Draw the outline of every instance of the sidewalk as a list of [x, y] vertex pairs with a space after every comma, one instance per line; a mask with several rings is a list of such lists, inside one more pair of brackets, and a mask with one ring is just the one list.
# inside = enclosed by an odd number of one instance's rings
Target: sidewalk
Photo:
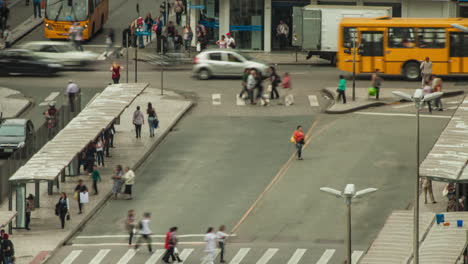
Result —
[[[41, 25], [43, 22], [44, 14], [44, 10], [42, 10], [42, 18], [34, 18], [34, 15], [32, 15], [27, 18], [22, 22], [16, 26], [12, 25], [11, 26], [11, 34], [12, 44], [16, 43], [19, 40], [37, 27]], [[4, 45], [3, 40], [0, 44], [0, 49], [4, 49]], [[30, 6], [27, 6], [32, 8], [32, 0]], [[10, 16], [11, 14], [11, 9], [10, 11]]]
[[22, 93], [8, 88], [0, 87], [0, 110], [3, 114], [2, 118], [12, 118], [20, 116], [31, 104], [31, 101], [25, 97]]
[[[106, 167], [100, 167], [102, 182], [98, 184], [99, 195], [91, 195], [90, 203], [86, 204], [83, 214], [79, 215], [76, 201], [73, 200], [73, 191], [79, 179], [83, 179], [92, 194], [92, 184], [89, 175], [83, 175], [72, 177], [67, 177], [66, 182], [60, 184], [60, 192], [65, 191], [70, 199], [71, 215], [71, 220], [66, 223], [65, 229], [61, 230], [59, 218], [54, 213], [55, 205], [59, 198], [59, 192], [54, 187], [54, 193], [51, 197], [47, 193], [47, 183], [41, 184], [41, 207], [36, 209], [32, 212], [31, 231], [17, 229], [13, 231], [12, 240], [15, 245], [17, 263], [42, 263], [52, 251], [64, 243], [75, 233], [109, 200], [112, 183], [111, 176], [116, 165], [128, 166], [136, 170], [144, 160], [156, 147], [178, 121], [192, 106], [192, 102], [185, 100], [177, 94], [166, 91], [164, 96], [159, 95], [160, 89], [148, 88], [121, 114], [120, 125], [115, 125], [116, 131], [114, 142], [115, 148], [110, 149], [112, 157], [105, 160]], [[138, 105], [144, 110], [148, 102], [152, 102], [156, 107], [161, 126], [156, 131], [155, 138], [150, 138], [146, 120], [142, 132], [142, 138], [136, 139], [134, 133], [134, 128], [131, 121], [134, 111]], [[0, 210], [8, 210], [8, 201], [4, 201], [0, 206]], [[26, 193], [32, 193], [34, 189], [34, 184], [28, 184]], [[138, 171], [136, 171], [136, 181], [138, 184]]]

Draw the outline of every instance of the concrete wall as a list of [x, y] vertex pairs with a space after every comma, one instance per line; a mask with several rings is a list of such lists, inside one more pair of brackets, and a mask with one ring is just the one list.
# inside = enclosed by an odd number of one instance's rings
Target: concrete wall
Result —
[[218, 39], [220, 39], [221, 35], [225, 35], [229, 31], [230, 27], [230, 0], [220, 0], [219, 13], [219, 35]]
[[272, 9], [271, 0], [264, 0], [264, 28], [263, 26], [264, 32], [263, 30], [264, 36], [264, 51], [266, 52], [270, 52], [271, 50], [271, 21]]
[[433, 1], [409, 0], [402, 0], [402, 16], [405, 17], [455, 17], [457, 14], [457, 3], [453, 2]]

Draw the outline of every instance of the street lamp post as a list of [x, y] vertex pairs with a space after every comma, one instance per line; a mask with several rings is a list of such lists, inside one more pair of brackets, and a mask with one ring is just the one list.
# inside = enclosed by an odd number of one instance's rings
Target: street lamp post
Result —
[[419, 180], [420, 146], [420, 110], [425, 102], [429, 102], [442, 96], [444, 94], [441, 92], [435, 92], [430, 94], [424, 95], [422, 89], [416, 89], [413, 96], [407, 94], [403, 92], [398, 91], [394, 91], [393, 94], [407, 101], [411, 101], [415, 103], [416, 111], [416, 166], [415, 189], [415, 203], [414, 207], [413, 240], [413, 244], [414, 264], [419, 264]]
[[347, 263], [351, 264], [352, 257], [351, 234], [351, 209], [352, 199], [359, 198], [367, 194], [372, 193], [378, 190], [375, 188], [367, 188], [360, 191], [355, 191], [355, 184], [347, 184], [343, 192], [337, 190], [332, 188], [324, 187], [320, 188], [321, 191], [325, 192], [334, 196], [338, 198], [345, 198], [347, 209]]
[[352, 84], [352, 100], [355, 101], [355, 88], [356, 70], [356, 32], [354, 32], [353, 37], [353, 67]]

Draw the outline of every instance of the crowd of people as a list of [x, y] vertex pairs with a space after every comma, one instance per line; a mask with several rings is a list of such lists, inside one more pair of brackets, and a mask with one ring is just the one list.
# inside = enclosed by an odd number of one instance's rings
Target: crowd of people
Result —
[[11, 264], [15, 262], [15, 251], [13, 242], [10, 240], [10, 236], [9, 235], [2, 227], [0, 230], [0, 263], [7, 264]]

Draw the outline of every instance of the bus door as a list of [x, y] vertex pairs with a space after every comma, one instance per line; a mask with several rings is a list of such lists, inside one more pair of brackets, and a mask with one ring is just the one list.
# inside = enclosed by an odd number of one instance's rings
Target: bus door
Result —
[[468, 34], [460, 32], [450, 32], [450, 44], [449, 57], [450, 55], [449, 62], [449, 73], [468, 73]]
[[360, 47], [359, 45], [360, 61], [361, 61], [360, 66], [361, 67], [360, 72], [364, 73], [368, 73], [373, 72], [377, 69], [384, 72], [384, 31], [361, 31], [360, 34]]

